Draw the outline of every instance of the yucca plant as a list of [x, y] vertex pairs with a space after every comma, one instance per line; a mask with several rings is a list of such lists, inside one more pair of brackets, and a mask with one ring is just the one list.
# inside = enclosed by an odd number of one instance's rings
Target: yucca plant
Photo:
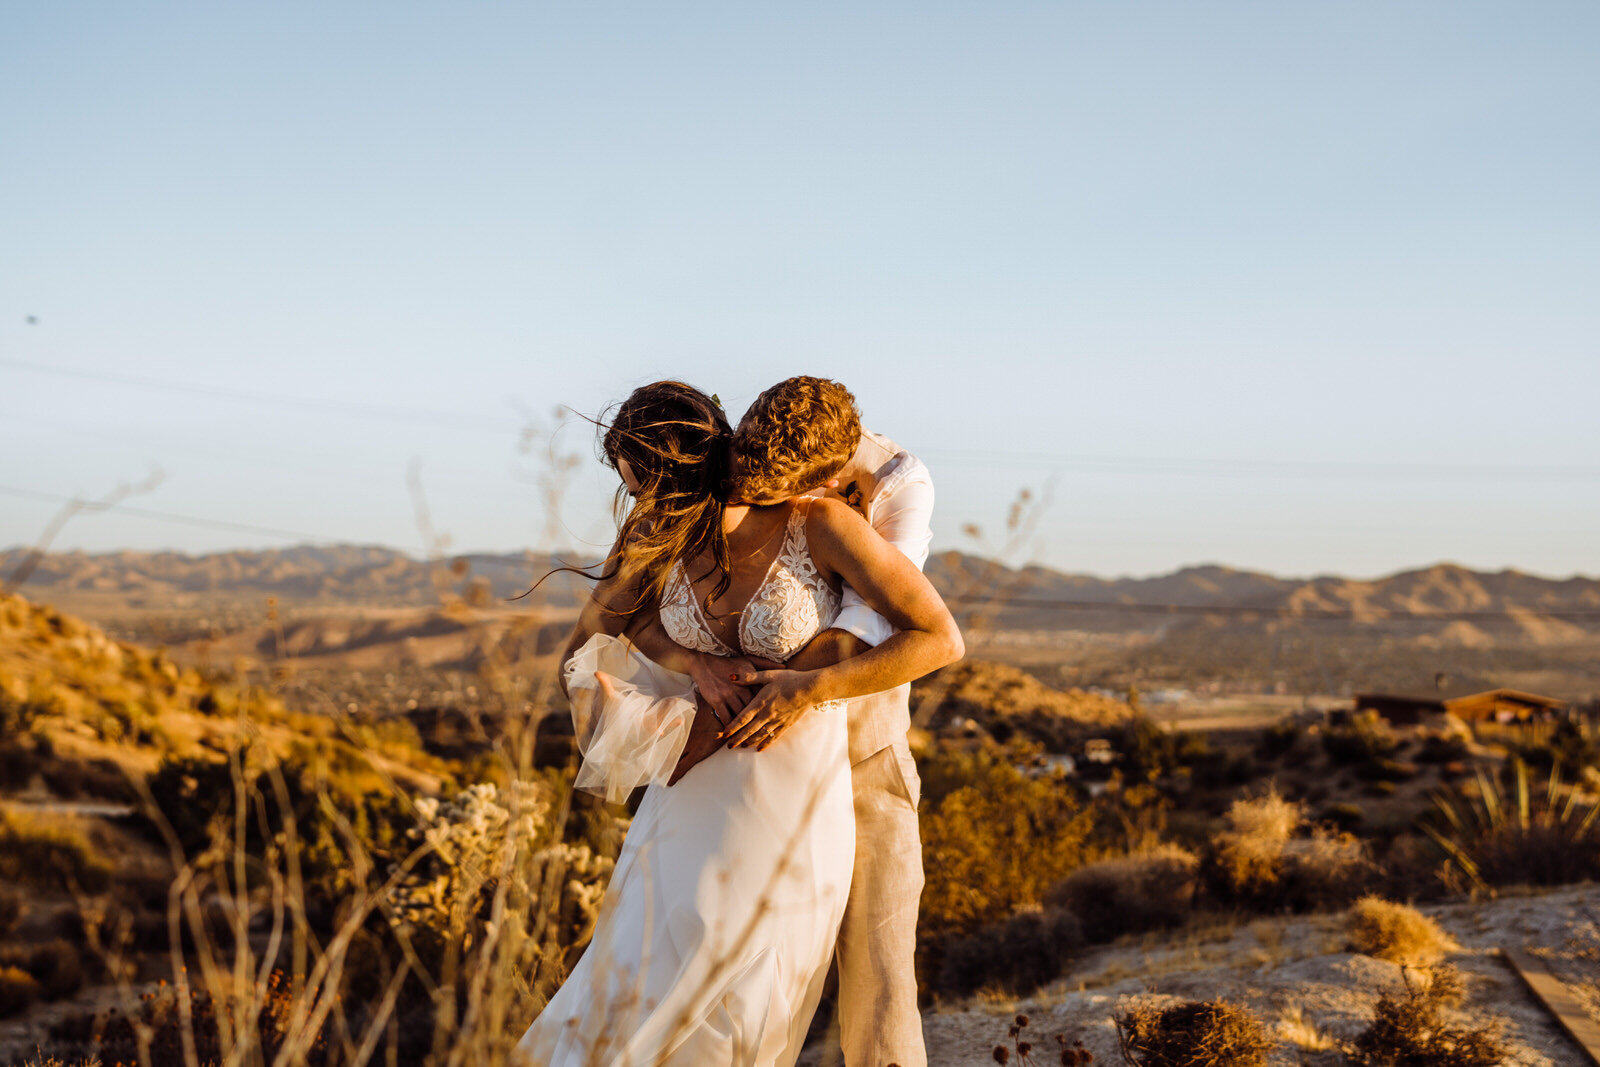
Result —
[[1558, 885], [1600, 875], [1600, 804], [1563, 781], [1559, 765], [1552, 768], [1541, 789], [1531, 782], [1527, 766], [1521, 759], [1513, 759], [1509, 791], [1498, 775], [1486, 774], [1481, 765], [1476, 771], [1477, 795], [1465, 799], [1440, 790], [1432, 795], [1432, 809], [1418, 820], [1421, 829], [1445, 855], [1447, 881], [1482, 890], [1513, 883]]

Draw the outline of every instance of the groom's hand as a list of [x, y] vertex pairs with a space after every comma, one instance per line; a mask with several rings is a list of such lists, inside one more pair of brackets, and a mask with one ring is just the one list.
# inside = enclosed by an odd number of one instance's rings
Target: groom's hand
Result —
[[697, 764], [724, 746], [724, 740], [722, 723], [709, 706], [703, 694], [697, 697], [696, 711], [684, 749], [667, 783], [669, 787], [675, 784]]
[[753, 747], [760, 751], [769, 746], [818, 701], [812, 689], [814, 675], [810, 672], [783, 669], [758, 672], [752, 678], [763, 686], [727, 731], [727, 742], [730, 747]]

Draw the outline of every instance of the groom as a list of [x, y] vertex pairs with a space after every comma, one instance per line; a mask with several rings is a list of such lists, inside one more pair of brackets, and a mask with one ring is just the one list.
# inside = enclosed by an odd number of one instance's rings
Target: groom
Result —
[[[837, 947], [841, 1040], [847, 1067], [926, 1067], [914, 963], [918, 903], [924, 882], [917, 817], [921, 783], [908, 744], [910, 685], [905, 686], [849, 702], [847, 713], [856, 820], [856, 856], [850, 892]], [[813, 377], [794, 377], [763, 391], [741, 420], [732, 443], [732, 499], [751, 504], [776, 504], [792, 497], [819, 491], [844, 500], [920, 568], [928, 558], [934, 490], [922, 461], [886, 438], [863, 430], [853, 396], [839, 383]], [[746, 704], [742, 687], [767, 681], [756, 663], [693, 652], [692, 675], [706, 702], [734, 718], [721, 734], [710, 715], [702, 715], [674, 779], [724, 744], [768, 744], [811, 708], [803, 693], [767, 684]], [[786, 663], [787, 672], [816, 670], [875, 647], [893, 634], [894, 627], [846, 586], [836, 622]]]

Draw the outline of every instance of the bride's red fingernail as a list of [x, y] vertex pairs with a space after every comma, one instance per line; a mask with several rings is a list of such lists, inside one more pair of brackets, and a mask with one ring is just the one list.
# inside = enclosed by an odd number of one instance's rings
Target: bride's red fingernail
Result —
[[740, 676], [736, 673], [730, 673], [729, 677], [730, 681], [733, 681], [737, 682]]

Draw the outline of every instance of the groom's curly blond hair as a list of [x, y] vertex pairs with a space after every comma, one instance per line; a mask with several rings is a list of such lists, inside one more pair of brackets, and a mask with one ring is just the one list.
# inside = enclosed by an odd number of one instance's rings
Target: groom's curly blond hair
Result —
[[795, 376], [765, 390], [748, 409], [734, 434], [731, 490], [733, 499], [749, 501], [804, 493], [827, 482], [845, 466], [859, 445], [862, 434], [860, 415], [853, 395], [840, 383], [819, 377]]

